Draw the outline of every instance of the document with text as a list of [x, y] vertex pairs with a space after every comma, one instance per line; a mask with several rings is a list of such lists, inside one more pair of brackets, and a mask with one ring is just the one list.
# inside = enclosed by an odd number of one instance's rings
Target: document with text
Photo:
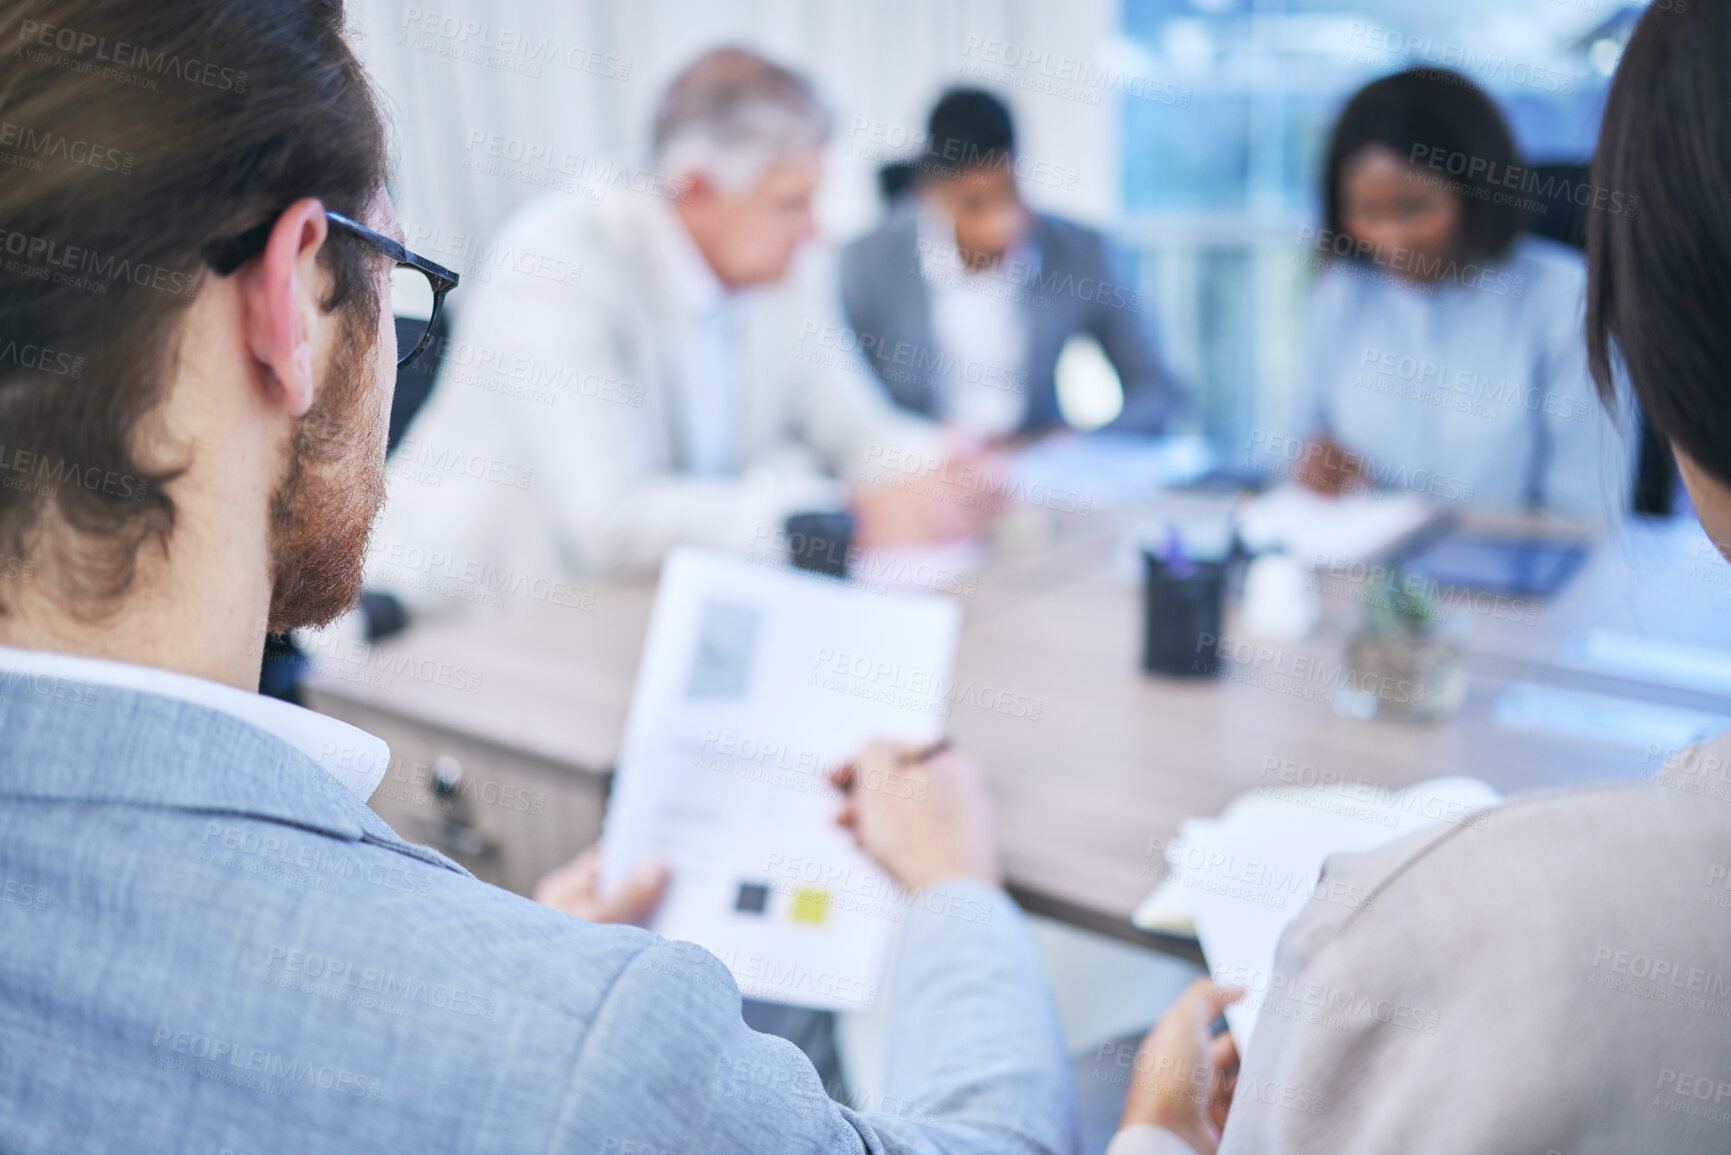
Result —
[[702, 945], [728, 966], [745, 996], [837, 1011], [872, 1009], [881, 998], [907, 896], [834, 822], [842, 798], [827, 776], [874, 739], [928, 744], [942, 735], [961, 613], [953, 600], [933, 595], [874, 592], [825, 577], [685, 548], [664, 563], [603, 832], [602, 890], [611, 891], [652, 856], [668, 864], [670, 885], [650, 927], [661, 935]]

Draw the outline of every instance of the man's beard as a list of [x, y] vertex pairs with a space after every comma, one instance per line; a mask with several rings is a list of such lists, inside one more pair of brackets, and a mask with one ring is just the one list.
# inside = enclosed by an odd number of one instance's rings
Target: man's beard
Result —
[[385, 497], [383, 435], [374, 361], [376, 327], [347, 321], [331, 358], [324, 387], [295, 432], [287, 473], [272, 498], [270, 535], [272, 591], [268, 630], [272, 633], [326, 625], [355, 604], [361, 594], [364, 563], [372, 525]]

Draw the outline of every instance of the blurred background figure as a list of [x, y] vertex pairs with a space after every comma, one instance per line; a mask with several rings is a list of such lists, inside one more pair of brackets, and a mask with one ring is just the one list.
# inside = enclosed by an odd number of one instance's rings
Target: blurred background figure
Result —
[[[756, 2], [719, 7], [674, 0], [568, 7], [537, 0], [458, 0], [407, 8], [379, 2], [356, 4], [357, 47], [399, 107], [404, 146], [397, 196], [410, 240], [483, 288], [525, 255], [502, 246], [501, 227], [550, 191], [598, 203], [630, 195], [617, 170], [636, 180], [649, 162], [645, 131], [670, 78], [699, 54], [733, 43], [821, 76], [836, 119], [813, 209], [821, 242], [885, 234], [885, 192], [894, 193], [906, 245], [901, 297], [872, 297], [885, 333], [818, 327], [775, 356], [825, 359], [864, 354], [894, 399], [943, 419], [946, 391], [933, 372], [950, 364], [937, 297], [963, 283], [998, 289], [1033, 317], [988, 359], [958, 349], [953, 362], [978, 413], [975, 428], [1019, 428], [1042, 402], [1039, 335], [1084, 287], [1053, 293], [1049, 251], [1032, 267], [1042, 214], [1089, 222], [1111, 237], [1115, 276], [1186, 402], [1163, 428], [1200, 432], [1219, 459], [1244, 467], [1275, 438], [1302, 440], [1318, 429], [1311, 295], [1327, 288], [1318, 267], [1341, 263], [1323, 246], [1329, 139], [1347, 101], [1368, 83], [1415, 68], [1450, 68], [1486, 92], [1506, 122], [1524, 168], [1499, 175], [1498, 190], [1528, 210], [1524, 231], [1576, 249], [1586, 215], [1632, 208], [1595, 199], [1586, 172], [1608, 81], [1639, 4], [1508, 6], [1484, 0], [1442, 4], [1434, 0], [1088, 0], [1062, 5], [1016, 0], [985, 9], [956, 2], [871, 7], [816, 2], [795, 22]], [[1008, 110], [1009, 161], [975, 175], [1011, 197], [979, 195], [981, 181], [965, 182], [982, 227], [951, 219], [968, 236], [918, 250], [918, 203], [933, 201], [947, 171], [992, 149], [956, 130], [948, 147], [929, 140], [936, 102], [956, 90], [988, 93]], [[1058, 416], [1077, 428], [1137, 423], [1134, 376], [1081, 329], [1055, 371]], [[1668, 514], [1677, 488], [1667, 446], [1643, 435], [1636, 509]], [[1465, 201], [1485, 190], [1485, 173], [1454, 174], [1442, 149], [1412, 161]], [[963, 251], [990, 256], [1003, 243], [996, 280], [964, 267]], [[918, 256], [944, 276], [936, 287], [919, 273]], [[398, 474], [412, 472], [413, 433]], [[1070, 373], [1078, 349], [1092, 372]], [[904, 338], [914, 321], [928, 339]]]
[[[396, 484], [375, 541], [374, 583], [412, 604], [464, 592], [465, 574], [573, 575], [653, 570], [673, 545], [696, 544], [741, 552], [778, 536], [791, 512], [853, 508], [862, 542], [917, 541], [966, 536], [984, 514], [979, 508], [859, 481], [889, 457], [941, 461], [937, 426], [891, 407], [875, 382], [847, 358], [800, 358], [802, 336], [837, 330], [832, 277], [795, 260], [815, 232], [812, 209], [831, 117], [806, 79], [750, 51], [724, 47], [703, 54], [671, 80], [654, 115], [651, 164], [603, 187], [599, 199], [553, 191], [522, 208], [497, 243], [509, 256], [479, 285], [458, 322], [431, 399], [409, 430], [407, 467], [459, 454], [501, 485]], [[401, 559], [411, 554], [447, 559], [437, 580]]]
[[1301, 458], [1297, 478], [1327, 492], [1362, 486], [1416, 491], [1455, 503], [1608, 518], [1625, 500], [1630, 469], [1627, 447], [1595, 401], [1587, 372], [1582, 326], [1585, 274], [1581, 255], [1560, 244], [1523, 233], [1532, 204], [1518, 187], [1528, 170], [1496, 105], [1463, 75], [1435, 69], [1413, 69], [1371, 83], [1351, 99], [1333, 129], [1322, 179], [1324, 218], [1315, 243], [1325, 262], [1312, 292], [1302, 381], [1314, 441]]
[[1113, 430], [1158, 432], [1179, 404], [1179, 391], [1158, 357], [1144, 303], [1110, 242], [1101, 232], [1027, 205], [1017, 175], [1023, 166], [1010, 109], [982, 88], [957, 88], [946, 92], [931, 111], [922, 152], [912, 160], [885, 167], [883, 184], [892, 209], [887, 221], [847, 246], [841, 270], [847, 319], [891, 396], [907, 410], [940, 418], [961, 433], [983, 440], [1036, 433], [1061, 423], [1055, 369], [1067, 340], [1081, 333], [1094, 338], [1117, 374], [1125, 398]]

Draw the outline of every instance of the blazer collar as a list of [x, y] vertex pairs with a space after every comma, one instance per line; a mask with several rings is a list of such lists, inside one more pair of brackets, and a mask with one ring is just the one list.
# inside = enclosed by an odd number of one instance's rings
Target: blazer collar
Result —
[[390, 752], [383, 740], [339, 720], [270, 697], [169, 670], [73, 654], [0, 646], [0, 681], [12, 683], [61, 682], [130, 689], [202, 705], [232, 715], [282, 739], [305, 754], [365, 803], [386, 773]]
[[404, 842], [341, 783], [288, 741], [225, 711], [174, 697], [52, 675], [0, 671], [0, 795], [77, 802], [144, 805], [265, 818], [349, 840], [378, 843], [433, 864], [461, 870], [436, 852]]

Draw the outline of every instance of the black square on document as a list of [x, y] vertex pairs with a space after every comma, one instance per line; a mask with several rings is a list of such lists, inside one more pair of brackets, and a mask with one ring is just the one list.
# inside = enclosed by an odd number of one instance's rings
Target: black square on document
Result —
[[736, 900], [736, 912], [760, 914], [765, 912], [769, 890], [767, 885], [756, 883], [741, 883]]

